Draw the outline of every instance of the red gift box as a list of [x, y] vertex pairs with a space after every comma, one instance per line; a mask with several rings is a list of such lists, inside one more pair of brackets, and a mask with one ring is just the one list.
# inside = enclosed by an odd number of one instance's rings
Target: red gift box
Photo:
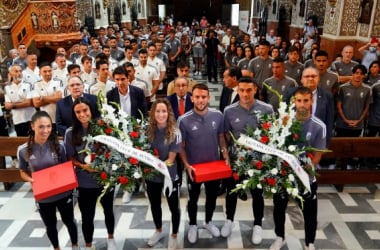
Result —
[[214, 180], [227, 178], [232, 176], [232, 171], [230, 167], [231, 166], [226, 165], [226, 164], [225, 160], [218, 160], [220, 161], [206, 162], [207, 163], [193, 164], [192, 167], [196, 170], [194, 171], [193, 172], [193, 177], [196, 183], [199, 183]]
[[37, 201], [71, 190], [79, 186], [78, 184], [72, 161], [68, 161], [63, 163], [31, 173], [33, 180], [32, 187], [34, 196]]

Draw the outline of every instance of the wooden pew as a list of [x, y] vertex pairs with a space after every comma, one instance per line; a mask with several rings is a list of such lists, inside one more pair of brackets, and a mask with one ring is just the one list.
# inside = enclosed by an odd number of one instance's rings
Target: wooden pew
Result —
[[[362, 137], [358, 138], [346, 137], [338, 138], [336, 137], [331, 140], [330, 150], [333, 152], [325, 153], [322, 157], [326, 159], [347, 158], [359, 157], [364, 158], [372, 158], [376, 157], [380, 158], [380, 137]], [[318, 179], [318, 183], [323, 184], [333, 184], [337, 185], [352, 184], [369, 184], [380, 183], [380, 170], [361, 169], [357, 170], [346, 170], [338, 169], [339, 165], [336, 170], [318, 170], [319, 175]], [[13, 182], [23, 182], [19, 174], [19, 170], [6, 165], [5, 156], [16, 156], [17, 152], [17, 147], [29, 139], [26, 137], [0, 137], [0, 182], [4, 182], [5, 189], [8, 190]]]
[[5, 156], [11, 156], [16, 157], [17, 155], [17, 150], [18, 146], [28, 141], [28, 137], [1, 137], [0, 135], [0, 182], [3, 182], [5, 190], [9, 190], [12, 184], [12, 183], [17, 182], [24, 182], [23, 181], [20, 176], [19, 169], [15, 168], [11, 168], [10, 166], [6, 166], [6, 163]]
[[[325, 153], [322, 157], [326, 159], [352, 159], [353, 157], [366, 158], [380, 158], [380, 137], [361, 137], [357, 138], [347, 137], [336, 137], [331, 140], [330, 150], [333, 152]], [[341, 165], [337, 164], [336, 169], [332, 170], [317, 170], [320, 175], [317, 179], [319, 184], [336, 184], [339, 191], [341, 191], [344, 184], [369, 184], [380, 183], [380, 170], [374, 169], [368, 169], [368, 166], [365, 166], [365, 169], [349, 170], [342, 169], [346, 163], [345, 161], [341, 161]]]

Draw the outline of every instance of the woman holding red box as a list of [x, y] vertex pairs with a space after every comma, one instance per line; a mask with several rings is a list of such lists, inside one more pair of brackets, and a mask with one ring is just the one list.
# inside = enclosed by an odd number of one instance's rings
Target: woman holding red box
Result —
[[[46, 111], [38, 111], [31, 117], [31, 128], [28, 142], [18, 147], [17, 155], [19, 162], [20, 174], [23, 180], [30, 182], [34, 181], [30, 173], [41, 170], [67, 161], [66, 153], [63, 143], [58, 140], [56, 134], [52, 132], [52, 120]], [[77, 227], [74, 216], [73, 207], [72, 190], [49, 197], [45, 199], [40, 200], [36, 203], [41, 217], [46, 227], [47, 235], [55, 250], [60, 250], [59, 244], [57, 226], [57, 222], [56, 209], [60, 212], [61, 218], [68, 230], [72, 245], [73, 250], [78, 249], [78, 243]]]
[[[176, 126], [176, 121], [169, 101], [165, 97], [157, 100], [153, 103], [149, 116], [149, 121], [148, 138], [152, 147], [158, 154], [159, 159], [166, 162], [173, 184], [173, 190], [171, 194], [165, 192], [169, 208], [171, 213], [172, 225], [172, 233], [169, 239], [168, 248], [169, 250], [173, 250], [177, 249], [177, 236], [180, 220], [179, 195], [179, 177], [177, 172], [176, 155], [181, 151], [181, 136], [179, 131]], [[156, 232], [151, 237], [148, 241], [148, 246], [154, 246], [158, 241], [164, 237], [164, 233], [162, 231], [162, 219], [161, 194], [164, 184], [164, 179], [162, 175], [157, 175], [152, 179], [146, 180], [148, 197], [151, 205], [151, 211], [156, 228]]]
[[[84, 249], [92, 249], [92, 245], [94, 229], [94, 221], [97, 199], [102, 194], [103, 188], [95, 179], [91, 173], [94, 171], [89, 164], [85, 163], [86, 152], [78, 153], [85, 148], [85, 144], [82, 139], [84, 135], [86, 136], [90, 128], [90, 122], [94, 113], [91, 108], [91, 104], [86, 98], [80, 97], [74, 101], [72, 109], [73, 118], [72, 126], [66, 132], [64, 141], [68, 158], [72, 160], [75, 167], [79, 186], [78, 191], [79, 195], [78, 199], [78, 203], [82, 218], [82, 231], [84, 236], [86, 248]], [[102, 195], [100, 202], [103, 208], [105, 217], [105, 222], [108, 234], [107, 247], [108, 250], [116, 250], [116, 244], [113, 235], [114, 234], [115, 220], [113, 209], [114, 191], [113, 186]]]

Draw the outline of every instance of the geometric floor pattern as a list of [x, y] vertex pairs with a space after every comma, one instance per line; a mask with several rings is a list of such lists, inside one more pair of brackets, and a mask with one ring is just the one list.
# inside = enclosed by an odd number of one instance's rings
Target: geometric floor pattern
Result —
[[[334, 250], [346, 249], [353, 250], [361, 250], [380, 249], [380, 197], [376, 191], [380, 189], [380, 185], [347, 185], [342, 192], [337, 192], [333, 186], [327, 185], [320, 185], [318, 191], [319, 202], [318, 211], [318, 225], [317, 238], [315, 244], [317, 249]], [[35, 206], [29, 183], [16, 183], [10, 191], [5, 191], [0, 183], [0, 250], [43, 250], [51, 249], [45, 230]], [[180, 203], [181, 207], [181, 221], [178, 235], [179, 249], [211, 249], [215, 250], [228, 249], [268, 249], [275, 237], [272, 215], [273, 208], [272, 199], [265, 199], [265, 211], [263, 225], [263, 242], [259, 245], [253, 245], [251, 241], [253, 218], [250, 198], [246, 201], [238, 201], [233, 231], [229, 238], [213, 238], [206, 230], [202, 229], [204, 214], [204, 196], [203, 191], [199, 201], [198, 216], [198, 240], [196, 244], [190, 244], [187, 239], [188, 223], [188, 217], [186, 209], [187, 197], [187, 189], [182, 186]], [[120, 191], [116, 197], [114, 209], [116, 218], [115, 237], [118, 249], [123, 250], [152, 249], [147, 244], [147, 239], [154, 233], [154, 226], [148, 202], [143, 193], [135, 194], [130, 204], [122, 204], [121, 199], [122, 195]], [[287, 245], [282, 249], [295, 250], [300, 250], [304, 244], [303, 219], [299, 209], [294, 203], [289, 203], [286, 216], [286, 235]], [[103, 221], [103, 214], [101, 206], [96, 209], [94, 241], [96, 249], [106, 250], [106, 230]], [[217, 206], [213, 218], [214, 224], [221, 228], [225, 220], [224, 207], [224, 195], [217, 198]], [[208, 84], [211, 94], [210, 106], [218, 107], [222, 84]], [[61, 221], [59, 221], [59, 238], [62, 249], [71, 249], [68, 234]], [[163, 198], [163, 229], [169, 236], [170, 228], [170, 212]], [[79, 208], [75, 206], [75, 216], [78, 222], [79, 244], [83, 246], [84, 242], [81, 233]], [[167, 249], [168, 237], [164, 237], [153, 249], [163, 249]], [[198, 82], [207, 82], [203, 76]]]
[[[356, 186], [345, 186], [343, 192], [337, 192], [333, 186], [320, 184], [318, 192], [319, 197], [318, 226], [316, 243], [317, 249], [348, 249], [352, 250], [371, 249], [380, 249], [380, 200], [375, 200], [375, 193], [380, 185]], [[19, 250], [42, 250], [51, 248], [39, 215], [35, 207], [34, 200], [28, 183], [16, 183], [9, 192], [0, 188], [0, 249]], [[186, 188], [182, 186], [180, 203], [181, 207], [181, 222], [178, 237], [179, 249], [268, 249], [275, 236], [273, 228], [274, 223], [272, 217], [273, 205], [271, 199], [265, 199], [265, 212], [263, 224], [263, 243], [256, 246], [251, 243], [253, 219], [251, 204], [251, 199], [244, 201], [239, 200], [232, 235], [228, 238], [213, 238], [206, 230], [202, 229], [204, 214], [204, 195], [202, 194], [199, 201], [198, 218], [198, 243], [190, 244], [187, 239], [188, 219], [186, 208], [187, 198]], [[115, 237], [118, 249], [128, 250], [151, 249], [147, 245], [147, 240], [154, 231], [154, 227], [148, 202], [143, 193], [134, 194], [132, 201], [128, 204], [122, 204], [121, 199], [122, 193], [118, 191], [114, 207], [116, 219]], [[282, 249], [296, 250], [301, 249], [304, 244], [303, 219], [299, 209], [296, 204], [291, 202], [287, 210], [286, 227], [287, 246]], [[96, 212], [94, 242], [96, 249], [106, 249], [106, 231], [103, 220], [102, 206], [98, 206]], [[221, 229], [225, 219], [224, 208], [224, 195], [218, 197], [216, 209], [213, 218], [214, 223]], [[58, 227], [60, 242], [64, 249], [70, 249], [68, 233], [60, 220]], [[170, 214], [164, 198], [163, 200], [163, 230], [169, 234], [170, 230]], [[79, 243], [84, 245], [80, 227], [80, 214], [77, 205], [75, 211], [75, 216], [78, 221]], [[164, 237], [153, 249], [167, 249], [168, 237]]]

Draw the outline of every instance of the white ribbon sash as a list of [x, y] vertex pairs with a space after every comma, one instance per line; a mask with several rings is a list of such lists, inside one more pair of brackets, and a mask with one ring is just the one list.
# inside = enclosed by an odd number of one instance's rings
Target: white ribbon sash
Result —
[[279, 157], [286, 161], [291, 167], [299, 178], [307, 190], [310, 192], [310, 185], [309, 176], [304, 170], [301, 166], [299, 161], [298, 160], [295, 156], [281, 150], [276, 149], [266, 145], [258, 141], [243, 134], [241, 134], [237, 142], [245, 146], [262, 153], [278, 156]]
[[136, 149], [129, 145], [127, 145], [118, 139], [111, 136], [103, 135], [98, 135], [93, 138], [94, 140], [104, 144], [113, 148], [119, 152], [128, 156], [135, 158], [140, 161], [151, 166], [164, 175], [164, 187], [163, 191], [164, 195], [167, 187], [170, 195], [173, 189], [172, 182], [169, 172], [165, 163], [158, 158], [149, 153]]

